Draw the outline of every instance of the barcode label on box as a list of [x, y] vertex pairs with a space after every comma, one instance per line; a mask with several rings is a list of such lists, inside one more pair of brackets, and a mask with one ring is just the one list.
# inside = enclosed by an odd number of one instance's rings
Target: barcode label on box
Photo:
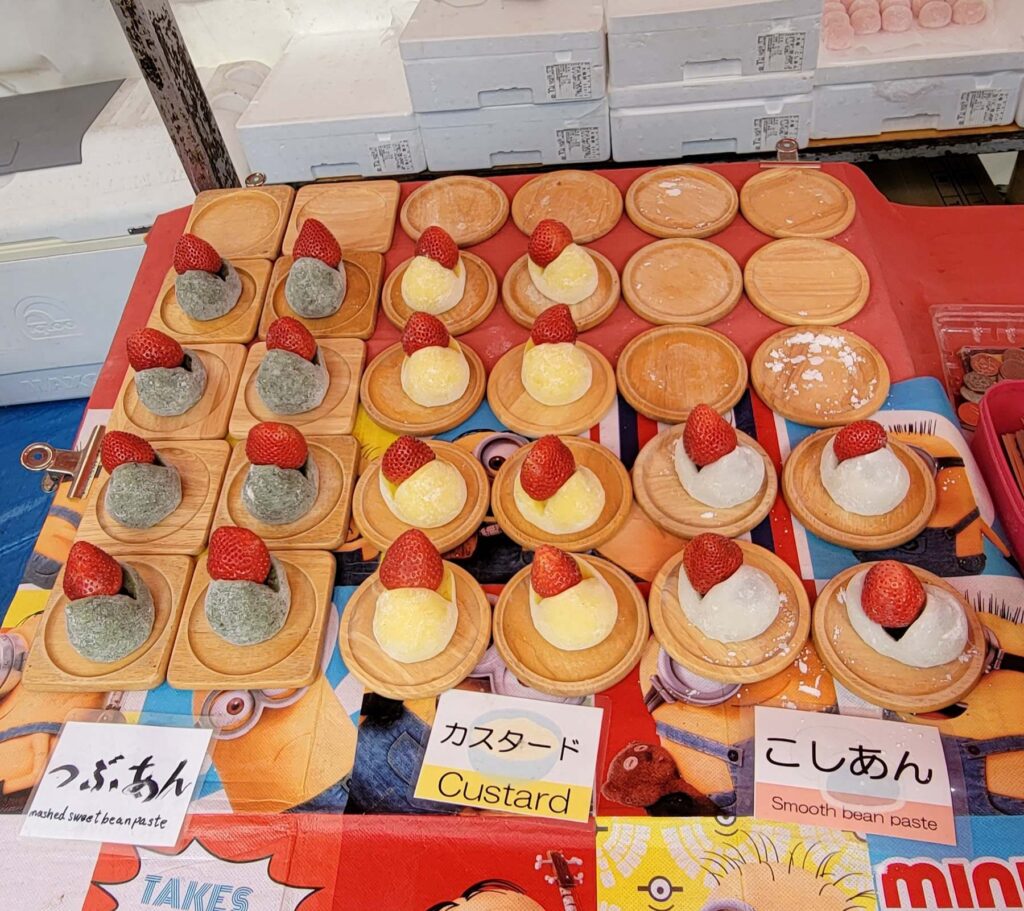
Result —
[[779, 140], [786, 138], [799, 140], [800, 120], [800, 115], [781, 115], [755, 118], [753, 122], [753, 150], [758, 151], [774, 151]]
[[559, 159], [563, 161], [575, 161], [600, 160], [601, 156], [600, 139], [600, 132], [598, 127], [580, 127], [576, 128], [556, 130], [556, 140]]
[[1008, 91], [999, 89], [987, 89], [961, 92], [956, 121], [960, 127], [996, 125], [1006, 120], [1009, 96]]
[[378, 173], [394, 173], [411, 172], [415, 170], [410, 144], [408, 140], [396, 141], [381, 143], [369, 147], [372, 167]]
[[790, 33], [775, 33], [759, 35], [757, 41], [756, 67], [758, 72], [769, 73], [803, 70], [807, 34], [803, 32], [792, 32]]
[[545, 66], [547, 98], [555, 100], [580, 99], [588, 99], [592, 97], [592, 64], [588, 61], [551, 64]]

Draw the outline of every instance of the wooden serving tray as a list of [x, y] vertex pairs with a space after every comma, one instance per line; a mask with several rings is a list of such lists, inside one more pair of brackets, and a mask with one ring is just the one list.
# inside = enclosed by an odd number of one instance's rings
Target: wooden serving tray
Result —
[[648, 171], [639, 176], [628, 189], [625, 202], [626, 210], [631, 221], [642, 230], [657, 237], [683, 237], [704, 238], [722, 231], [735, 219], [739, 205], [736, 189], [728, 180], [716, 172], [692, 165], [673, 165]]
[[[528, 254], [524, 254], [507, 270], [502, 283], [502, 298], [503, 304], [510, 317], [521, 326], [531, 330], [537, 316], [557, 303], [540, 293], [533, 283], [527, 266]], [[587, 249], [598, 268], [598, 287], [590, 297], [570, 307], [574, 321], [581, 332], [594, 327], [611, 315], [620, 299], [620, 280], [614, 265], [603, 255], [592, 249]]]
[[343, 609], [339, 631], [339, 645], [346, 667], [369, 690], [391, 699], [406, 700], [435, 696], [454, 687], [468, 676], [487, 650], [491, 631], [491, 610], [485, 594], [474, 578], [459, 566], [445, 561], [445, 569], [454, 575], [458, 617], [456, 629], [451, 641], [442, 653], [428, 660], [407, 664], [395, 661], [382, 650], [375, 639], [372, 627], [377, 598], [384, 591], [376, 571], [360, 585]]
[[[436, 454], [439, 459], [447, 462], [457, 469], [466, 483], [467, 499], [463, 509], [451, 522], [436, 528], [420, 528], [442, 554], [451, 550], [471, 537], [480, 527], [485, 518], [490, 501], [490, 486], [486, 472], [479, 460], [469, 451], [458, 445], [438, 440], [427, 440], [427, 444]], [[360, 476], [353, 496], [353, 518], [358, 529], [374, 546], [383, 551], [400, 535], [412, 527], [401, 520], [393, 513], [380, 493], [380, 458], [370, 463]]]
[[493, 636], [496, 648], [510, 670], [519, 680], [540, 691], [551, 695], [573, 697], [594, 694], [607, 689], [627, 676], [636, 664], [649, 637], [647, 610], [639, 591], [623, 570], [602, 558], [578, 557], [606, 580], [614, 591], [618, 606], [618, 618], [609, 636], [595, 646], [577, 651], [567, 651], [557, 648], [542, 637], [533, 624], [529, 604], [530, 566], [523, 568], [505, 586], [495, 607]]
[[242, 502], [242, 489], [251, 464], [246, 456], [244, 439], [234, 445], [216, 511], [215, 526], [235, 525], [247, 528], [259, 535], [274, 550], [337, 550], [345, 542], [348, 531], [352, 494], [359, 458], [359, 445], [352, 436], [307, 436], [309, 451], [319, 470], [319, 485], [317, 497], [308, 513], [296, 521], [280, 525], [265, 524], [254, 517]]
[[765, 478], [759, 493], [748, 501], [731, 508], [712, 507], [691, 497], [681, 484], [676, 473], [673, 454], [676, 442], [682, 438], [685, 425], [678, 425], [660, 433], [646, 444], [637, 457], [632, 472], [634, 492], [637, 501], [652, 522], [668, 533], [688, 540], [704, 532], [714, 532], [727, 537], [735, 537], [753, 529], [767, 516], [775, 502], [778, 490], [778, 480], [770, 457], [754, 438], [740, 431], [736, 431], [738, 443], [749, 447], [760, 455], [765, 464]]
[[107, 513], [105, 502], [110, 476], [103, 470], [98, 483], [93, 484], [82, 514], [77, 539], [87, 541], [114, 555], [143, 553], [182, 554], [196, 556], [205, 549], [231, 448], [224, 439], [180, 442], [169, 441], [152, 444], [163, 463], [178, 470], [182, 491], [182, 499], [177, 509], [160, 522], [148, 529], [134, 529], [123, 526]]
[[344, 252], [363, 251], [386, 253], [391, 245], [398, 206], [400, 187], [395, 180], [375, 180], [371, 181], [347, 181], [336, 183], [317, 183], [306, 185], [297, 192], [284, 238], [283, 253], [292, 255], [295, 241], [305, 219], [311, 217], [321, 221], [336, 238]]
[[856, 212], [856, 204], [852, 193], [844, 183], [816, 168], [798, 167], [786, 168], [764, 169], [746, 181], [740, 192], [740, 207], [745, 218], [756, 229], [772, 237], [797, 237], [830, 238], [843, 232], [852, 222]]
[[278, 415], [264, 405], [256, 389], [256, 373], [267, 351], [265, 342], [258, 342], [250, 348], [245, 363], [230, 419], [230, 435], [237, 439], [244, 439], [255, 424], [265, 421], [282, 421], [298, 428], [306, 435], [346, 435], [352, 432], [359, 400], [359, 381], [366, 354], [365, 343], [356, 339], [321, 338], [318, 343], [329, 377], [329, 385], [323, 402], [316, 408], [300, 414]]
[[184, 230], [209, 242], [221, 256], [233, 260], [237, 258], [256, 258], [272, 260], [278, 256], [296, 191], [286, 185], [270, 185], [261, 187], [206, 190], [197, 195]]
[[588, 528], [572, 534], [558, 535], [547, 532], [526, 519], [519, 510], [514, 500], [514, 485], [532, 445], [520, 447], [503, 464], [496, 475], [491, 493], [491, 503], [495, 517], [504, 532], [523, 547], [532, 550], [543, 544], [551, 544], [565, 551], [581, 552], [597, 549], [603, 543], [616, 535], [627, 519], [633, 498], [629, 475], [619, 458], [598, 443], [577, 437], [563, 437], [563, 441], [572, 452], [578, 466], [590, 469], [598, 478], [605, 492], [605, 505], [597, 520]]
[[349, 338], [368, 339], [373, 333], [376, 324], [377, 310], [384, 264], [383, 255], [371, 252], [349, 252], [343, 257], [347, 286], [345, 297], [339, 310], [331, 316], [319, 318], [308, 318], [298, 315], [288, 304], [285, 292], [286, 280], [294, 261], [291, 255], [281, 256], [274, 264], [268, 292], [259, 327], [259, 338], [264, 341], [271, 323], [278, 318], [288, 316], [297, 319], [317, 338]]
[[185, 345], [196, 343], [248, 343], [256, 336], [256, 329], [263, 307], [272, 265], [264, 259], [240, 259], [231, 261], [241, 280], [241, 293], [238, 301], [229, 313], [212, 320], [202, 321], [189, 317], [177, 302], [175, 287], [176, 272], [172, 269], [168, 271], [147, 325], [169, 335]]
[[548, 406], [537, 401], [527, 392], [522, 382], [521, 374], [525, 343], [510, 350], [496, 363], [488, 379], [487, 388], [488, 403], [500, 421], [511, 430], [529, 437], [538, 437], [551, 433], [570, 435], [581, 433], [598, 424], [614, 404], [616, 392], [615, 374], [607, 360], [599, 351], [577, 340], [576, 345], [585, 351], [592, 363], [592, 382], [590, 388], [579, 400], [563, 406]]
[[691, 671], [709, 679], [728, 683], [747, 684], [766, 679], [782, 671], [796, 659], [809, 634], [811, 619], [809, 599], [800, 579], [787, 564], [770, 551], [744, 541], [736, 541], [743, 551], [743, 562], [767, 573], [787, 599], [772, 625], [758, 637], [740, 642], [725, 643], [709, 638], [689, 622], [678, 601], [678, 579], [682, 564], [682, 551], [666, 562], [651, 585], [650, 596], [651, 623], [658, 642], [672, 658]]
[[867, 551], [890, 549], [906, 543], [916, 537], [928, 523], [935, 508], [937, 494], [934, 476], [924, 461], [913, 452], [909, 446], [890, 438], [888, 445], [909, 472], [911, 483], [907, 496], [901, 504], [888, 513], [878, 516], [861, 516], [842, 509], [831, 497], [823, 485], [820, 476], [820, 461], [826, 445], [838, 433], [840, 428], [822, 430], [805, 439], [792, 451], [783, 468], [783, 493], [788, 506], [797, 519], [810, 531], [822, 539], [852, 550]]
[[[463, 297], [455, 307], [436, 316], [452, 335], [460, 335], [479, 325], [490, 315], [496, 303], [498, 290], [497, 280], [491, 267], [481, 258], [468, 252], [462, 252], [461, 257], [466, 273], [466, 282]], [[413, 311], [406, 305], [401, 292], [401, 281], [412, 259], [408, 259], [399, 265], [388, 277], [383, 289], [382, 306], [389, 321], [399, 329], [403, 330]]]
[[444, 229], [459, 247], [471, 246], [490, 238], [503, 227], [509, 215], [509, 201], [503, 190], [493, 181], [482, 178], [455, 174], [426, 182], [411, 193], [401, 208], [400, 221], [405, 232], [416, 242], [427, 227], [438, 226]]
[[167, 673], [168, 684], [177, 689], [202, 690], [233, 689], [280, 689], [307, 686], [318, 676], [336, 569], [335, 556], [324, 552], [308, 551], [272, 552], [286, 570], [291, 591], [290, 609], [284, 627], [271, 639], [254, 645], [238, 646], [228, 642], [212, 631], [205, 614], [205, 597], [210, 581], [204, 560], [196, 569], [188, 594]]
[[554, 219], [563, 223], [569, 228], [575, 243], [588, 243], [602, 237], [614, 228], [621, 217], [623, 209], [622, 195], [614, 183], [596, 172], [570, 169], [561, 169], [529, 179], [515, 194], [512, 204], [512, 218], [518, 229], [529, 236], [541, 220]]
[[873, 704], [899, 712], [922, 713], [936, 711], [957, 703], [973, 688], [984, 672], [986, 653], [985, 633], [974, 609], [954, 587], [936, 575], [914, 566], [909, 567], [923, 584], [933, 585], [954, 595], [965, 610], [969, 629], [967, 646], [958, 659], [933, 668], [914, 668], [876, 652], [861, 639], [850, 624], [845, 605], [839, 601], [840, 592], [853, 576], [870, 568], [874, 564], [866, 563], [847, 568], [832, 579], [820, 593], [814, 607], [813, 638], [818, 653], [829, 672], [850, 691]]
[[193, 559], [183, 555], [160, 554], [131, 556], [123, 561], [133, 566], [151, 591], [154, 604], [154, 625], [149, 637], [137, 650], [119, 661], [107, 664], [95, 662], [81, 656], [70, 644], [67, 635], [65, 610], [69, 602], [63, 591], [64, 568], [60, 570], [46, 606], [42, 621], [31, 647], [22, 683], [27, 690], [59, 692], [98, 692], [148, 690], [157, 687], [163, 682], [193, 569]]
[[120, 430], [130, 432], [151, 440], [195, 440], [222, 439], [227, 435], [228, 423], [246, 356], [246, 348], [239, 344], [214, 344], [210, 345], [189, 345], [188, 350], [200, 357], [207, 371], [207, 385], [201, 400], [182, 415], [167, 417], [155, 415], [142, 405], [135, 390], [135, 371], [128, 368], [108, 423], [108, 430]]

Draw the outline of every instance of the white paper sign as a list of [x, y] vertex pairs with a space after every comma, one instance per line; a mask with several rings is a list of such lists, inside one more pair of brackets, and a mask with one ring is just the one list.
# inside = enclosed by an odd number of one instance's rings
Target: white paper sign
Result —
[[47, 768], [25, 813], [22, 836], [80, 840], [164, 847], [175, 845], [203, 765], [213, 730], [146, 725], [81, 722], [66, 723], [48, 762]]

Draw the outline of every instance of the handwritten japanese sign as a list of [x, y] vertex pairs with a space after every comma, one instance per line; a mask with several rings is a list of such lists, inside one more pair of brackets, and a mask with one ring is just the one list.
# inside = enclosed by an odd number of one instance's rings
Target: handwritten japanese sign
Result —
[[755, 815], [759, 817], [946, 844], [956, 844], [949, 780], [939, 734], [931, 727], [856, 717], [758, 707], [755, 711]]
[[419, 798], [518, 814], [585, 821], [589, 815], [602, 716], [602, 709], [455, 690], [441, 696], [414, 796]]
[[151, 846], [174, 846], [178, 837], [194, 790], [200, 777], [212, 730], [144, 725], [70, 722], [65, 725], [26, 813], [21, 835]]

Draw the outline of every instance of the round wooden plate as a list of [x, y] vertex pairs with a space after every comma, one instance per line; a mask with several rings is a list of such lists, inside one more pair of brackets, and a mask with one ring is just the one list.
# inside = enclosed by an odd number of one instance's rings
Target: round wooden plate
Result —
[[642, 597], [626, 573], [610, 562], [596, 557], [577, 557], [588, 565], [612, 586], [618, 605], [618, 618], [609, 636], [593, 647], [576, 651], [565, 651], [554, 646], [542, 637], [533, 624], [529, 603], [530, 566], [523, 568], [505, 585], [495, 609], [493, 631], [495, 646], [508, 667], [519, 680], [545, 693], [571, 697], [594, 694], [608, 688], [624, 678], [636, 664], [649, 636], [647, 610]]
[[373, 420], [380, 426], [399, 434], [418, 436], [428, 436], [456, 427], [472, 415], [483, 400], [486, 384], [486, 373], [482, 361], [472, 348], [462, 343], [461, 348], [468, 362], [470, 374], [469, 384], [462, 397], [449, 405], [433, 407], [419, 406], [407, 396], [401, 385], [401, 367], [405, 355], [400, 342], [386, 349], [370, 361], [363, 372], [360, 387], [360, 402]]
[[499, 468], [491, 492], [491, 503], [494, 516], [505, 533], [520, 545], [532, 550], [543, 544], [550, 544], [567, 551], [582, 552], [597, 548], [616, 534], [627, 519], [633, 498], [629, 476], [620, 459], [598, 443], [577, 437], [562, 437], [563, 441], [573, 453], [577, 466], [589, 468], [598, 478], [605, 492], [604, 508], [592, 526], [572, 534], [553, 534], [535, 525], [524, 517], [515, 503], [514, 483], [533, 444], [521, 447]]
[[899, 546], [915, 538], [930, 520], [936, 501], [936, 487], [933, 474], [926, 465], [907, 445], [890, 438], [889, 447], [908, 470], [911, 482], [907, 496], [901, 504], [888, 513], [878, 516], [861, 516], [842, 509], [830, 496], [820, 480], [820, 461], [826, 444], [839, 432], [840, 427], [821, 431], [801, 441], [789, 456], [783, 468], [782, 482], [784, 498], [791, 511], [806, 528], [822, 539], [852, 550], [881, 550]]
[[458, 246], [471, 246], [487, 239], [497, 233], [506, 222], [509, 212], [509, 201], [502, 189], [492, 181], [472, 176], [456, 175], [432, 180], [412, 192], [403, 204], [400, 213], [400, 222], [404, 231], [415, 241], [427, 227], [434, 225], [442, 227], [453, 239]]
[[377, 571], [362, 583], [343, 608], [339, 630], [339, 645], [346, 667], [367, 689], [391, 699], [403, 700], [431, 697], [452, 688], [468, 676], [486, 651], [491, 635], [491, 610], [485, 594], [474, 578], [459, 566], [445, 561], [445, 569], [454, 575], [458, 616], [456, 629], [451, 641], [442, 653], [429, 660], [406, 664], [395, 661], [380, 648], [373, 634], [373, 618], [378, 597], [383, 590]]
[[538, 437], [551, 433], [570, 435], [581, 433], [596, 425], [608, 412], [614, 403], [616, 392], [615, 373], [606, 358], [590, 345], [577, 341], [577, 345], [589, 356], [592, 366], [592, 381], [588, 391], [578, 400], [565, 406], [549, 406], [540, 403], [527, 392], [522, 382], [521, 374], [525, 343], [510, 350], [495, 364], [488, 379], [487, 390], [488, 403], [500, 421], [510, 430], [531, 437]]
[[[467, 252], [462, 252], [461, 256], [466, 273], [465, 291], [459, 303], [449, 310], [436, 316], [452, 335], [460, 335], [479, 325], [489, 316], [497, 301], [497, 280], [491, 267], [479, 257]], [[382, 291], [382, 307], [389, 321], [399, 329], [403, 329], [414, 311], [404, 302], [401, 291], [401, 282], [411, 258], [398, 266], [387, 278]]]
[[884, 358], [870, 343], [851, 332], [831, 327], [812, 327], [798, 326], [781, 330], [768, 338], [759, 346], [751, 361], [750, 376], [752, 385], [760, 397], [773, 411], [795, 422], [818, 427], [838, 426], [871, 416], [884, 404], [890, 388], [890, 375]]
[[774, 241], [758, 249], [748, 261], [744, 270], [744, 283], [748, 297], [755, 306], [771, 318], [789, 325], [837, 325], [854, 317], [867, 302], [870, 290], [870, 281], [866, 268], [852, 252], [830, 241], [814, 238], [787, 238]]
[[674, 324], [707, 325], [727, 315], [737, 305], [743, 290], [743, 279], [739, 265], [725, 250], [707, 241], [690, 238], [669, 238], [654, 242], [638, 250], [627, 263], [622, 274], [622, 293], [628, 305], [642, 318], [657, 325]]
[[773, 237], [803, 237], [828, 238], [838, 235], [850, 225], [856, 213], [856, 204], [852, 193], [846, 185], [817, 168], [795, 167], [763, 169], [747, 181], [740, 190], [740, 207], [745, 218], [756, 229]]
[[653, 328], [634, 337], [626, 346], [619, 357], [616, 372], [620, 393], [638, 412], [653, 419], [673, 423], [682, 423], [697, 404], [705, 403], [723, 413], [739, 401], [747, 385], [748, 371], [746, 362], [737, 346], [723, 335], [713, 330], [698, 326], [670, 325]]
[[647, 443], [637, 457], [632, 472], [635, 498], [652, 522], [665, 531], [687, 540], [705, 532], [714, 532], [729, 537], [736, 537], [755, 527], [768, 515], [776, 499], [778, 483], [771, 459], [762, 447], [749, 435], [737, 431], [738, 443], [751, 448], [762, 457], [765, 467], [765, 479], [758, 494], [742, 504], [727, 508], [712, 507], [691, 497], [682, 486], [676, 473], [673, 454], [676, 441], [682, 438], [684, 428], [682, 424], [663, 431]]
[[736, 541], [743, 551], [744, 563], [768, 573], [786, 599], [772, 625], [759, 636], [745, 641], [725, 643], [707, 637], [691, 623], [683, 612], [678, 599], [678, 575], [681, 570], [682, 550], [667, 561], [651, 585], [650, 596], [651, 623], [657, 640], [670, 656], [689, 670], [709, 679], [729, 683], [746, 684], [766, 679], [780, 672], [793, 662], [808, 636], [811, 623], [809, 599], [801, 581], [793, 570], [771, 551], [744, 541]]
[[518, 190], [513, 199], [511, 208], [513, 221], [522, 233], [530, 235], [540, 221], [547, 218], [555, 219], [567, 225], [576, 243], [588, 243], [605, 235], [617, 224], [622, 215], [623, 203], [621, 192], [611, 181], [595, 172], [569, 169], [554, 171], [531, 179]]
[[[473, 454], [460, 446], [439, 440], [428, 440], [427, 443], [440, 459], [454, 466], [466, 482], [467, 500], [459, 514], [450, 522], [438, 527], [421, 529], [440, 552], [445, 553], [465, 541], [477, 531], [487, 513], [490, 499], [489, 483], [485, 469]], [[376, 459], [364, 470], [356, 485], [352, 501], [353, 517], [358, 528], [373, 545], [382, 550], [386, 549], [394, 539], [412, 527], [401, 520], [393, 513], [381, 495], [379, 483], [380, 460]]]
[[850, 623], [845, 605], [839, 601], [839, 594], [853, 576], [870, 568], [874, 564], [866, 563], [850, 567], [834, 577], [819, 594], [814, 607], [813, 638], [818, 654], [830, 673], [849, 690], [873, 704], [901, 712], [920, 713], [936, 711], [956, 703], [974, 687], [984, 671], [986, 650], [984, 631], [974, 609], [955, 588], [938, 576], [914, 566], [908, 566], [922, 583], [943, 589], [956, 597], [965, 611], [969, 628], [967, 645], [958, 659], [933, 668], [914, 668], [879, 653], [863, 642]]
[[[541, 294], [532, 282], [527, 265], [528, 254], [524, 254], [507, 270], [502, 283], [502, 299], [506, 310], [513, 320], [522, 326], [531, 329], [536, 318], [547, 309], [557, 303]], [[578, 329], [584, 331], [598, 325], [614, 311], [620, 296], [620, 281], [616, 269], [606, 257], [596, 251], [588, 249], [598, 269], [598, 286], [592, 295], [577, 304], [571, 305], [570, 309]]]
[[627, 214], [637, 227], [657, 237], [708, 237], [725, 229], [735, 218], [739, 205], [736, 189], [726, 178], [709, 169], [688, 165], [673, 165], [651, 170], [638, 177], [628, 189], [625, 202]]

